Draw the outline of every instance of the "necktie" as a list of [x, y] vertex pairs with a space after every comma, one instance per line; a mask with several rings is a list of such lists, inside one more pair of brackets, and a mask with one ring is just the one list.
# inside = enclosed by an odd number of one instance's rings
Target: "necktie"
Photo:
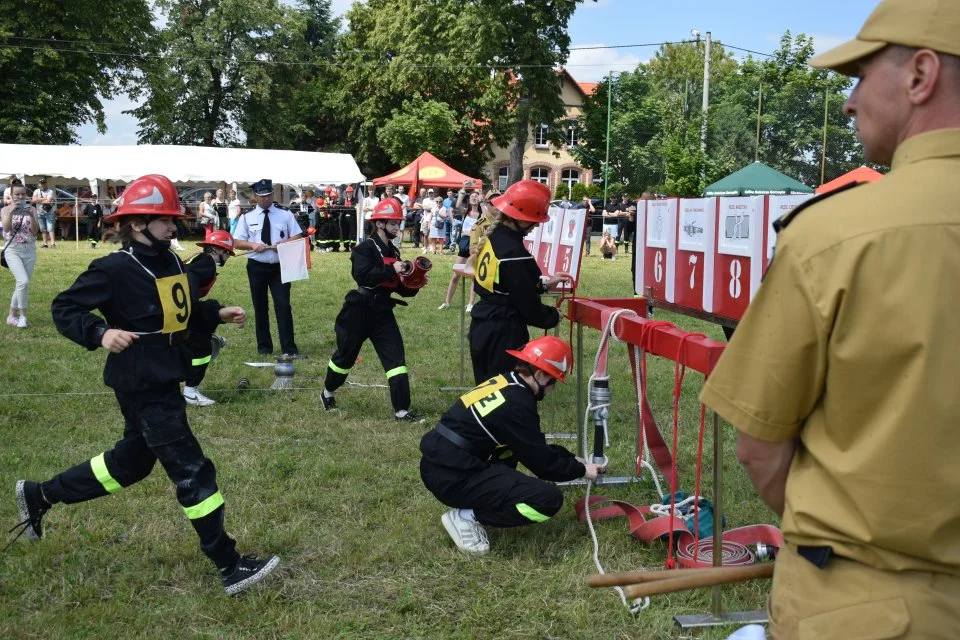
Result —
[[267, 245], [271, 245], [271, 227], [270, 220], [268, 215], [269, 211], [267, 209], [264, 213], [264, 218], [262, 227], [261, 238], [261, 242]]

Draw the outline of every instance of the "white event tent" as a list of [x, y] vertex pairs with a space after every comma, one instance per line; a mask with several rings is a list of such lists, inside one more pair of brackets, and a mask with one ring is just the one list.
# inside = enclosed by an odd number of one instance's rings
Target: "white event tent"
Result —
[[166, 176], [179, 185], [207, 185], [219, 183], [251, 184], [262, 178], [272, 179], [276, 184], [307, 186], [360, 183], [366, 180], [350, 154], [276, 150], [158, 145], [101, 146], [71, 146], [0, 144], [0, 176], [19, 175], [31, 183], [36, 176], [51, 176], [59, 184], [104, 181], [123, 184], [143, 175], [156, 173]]

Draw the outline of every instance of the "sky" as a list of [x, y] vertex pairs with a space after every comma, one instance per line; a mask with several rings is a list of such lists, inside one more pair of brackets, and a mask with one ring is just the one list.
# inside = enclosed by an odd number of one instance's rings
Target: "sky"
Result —
[[[690, 39], [693, 28], [704, 34], [710, 30], [713, 39], [737, 47], [765, 53], [773, 51], [786, 30], [813, 36], [817, 51], [822, 52], [855, 36], [879, 0], [805, 0], [803, 9], [789, 10], [787, 3], [767, 0], [673, 0], [668, 2], [645, 0], [586, 0], [577, 9], [570, 21], [571, 53], [566, 67], [575, 79], [582, 82], [596, 82], [608, 74], [632, 70], [655, 53], [657, 46], [627, 47], [623, 46]], [[136, 119], [120, 113], [135, 106], [124, 97], [105, 103], [107, 134], [100, 135], [93, 124], [81, 127], [78, 133], [81, 145], [136, 145]], [[344, 14], [354, 0], [333, 0], [332, 6], [336, 15]], [[607, 49], [577, 49], [603, 46], [625, 48]]]

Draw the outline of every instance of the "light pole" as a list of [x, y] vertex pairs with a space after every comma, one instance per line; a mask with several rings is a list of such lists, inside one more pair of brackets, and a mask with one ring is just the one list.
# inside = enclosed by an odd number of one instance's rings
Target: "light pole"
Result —
[[[701, 172], [701, 178], [705, 183], [706, 177], [706, 160], [709, 94], [710, 69], [711, 49], [711, 31], [705, 32], [705, 51], [702, 108], [701, 141], [701, 150], [703, 158]], [[698, 44], [700, 34], [698, 30], [693, 29], [690, 34], [697, 38]]]

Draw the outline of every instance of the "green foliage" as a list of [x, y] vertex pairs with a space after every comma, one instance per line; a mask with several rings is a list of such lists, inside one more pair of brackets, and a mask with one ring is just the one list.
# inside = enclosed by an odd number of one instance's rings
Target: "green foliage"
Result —
[[456, 114], [446, 103], [435, 100], [425, 101], [417, 94], [413, 99], [405, 101], [401, 107], [393, 112], [391, 119], [376, 133], [378, 141], [387, 154], [399, 164], [404, 165], [415, 159], [424, 151], [443, 150], [449, 158], [449, 141], [457, 136], [458, 120]]
[[6, 44], [0, 51], [0, 105], [0, 143], [65, 144], [77, 142], [76, 127], [94, 122], [101, 133], [105, 131], [105, 117], [101, 99], [109, 99], [124, 91], [133, 79], [138, 60], [131, 52], [130, 44], [149, 39], [153, 31], [150, 8], [145, 0], [32, 0], [28, 3], [7, 0], [0, 2], [0, 35]]
[[[621, 181], [633, 193], [651, 189], [677, 196], [698, 196], [706, 185], [750, 163], [756, 158], [809, 185], [819, 184], [825, 92], [830, 96], [828, 115], [827, 180], [862, 164], [859, 148], [850, 121], [842, 112], [845, 91], [851, 86], [848, 78], [810, 68], [807, 63], [813, 52], [812, 39], [802, 35], [793, 38], [787, 31], [772, 59], [762, 61], [749, 57], [738, 63], [720, 42], [714, 42], [711, 53], [711, 75], [706, 157], [701, 151], [703, 43], [664, 45], [651, 61], [613, 79], [613, 103], [610, 129], [611, 147], [611, 180]], [[599, 172], [598, 159], [605, 156], [607, 121], [607, 96], [609, 81], [603, 81], [587, 101], [579, 121], [584, 140], [577, 160]], [[757, 144], [757, 107], [762, 87], [763, 98], [759, 150]]]
[[[429, 285], [395, 312], [405, 343], [414, 408], [428, 417], [424, 426], [394, 423], [387, 388], [345, 386], [338, 391], [339, 412], [324, 413], [318, 398], [334, 342], [333, 321], [352, 282], [348, 254], [315, 254], [310, 280], [291, 285], [298, 346], [310, 358], [296, 361], [295, 391], [235, 393], [239, 377], [247, 377], [255, 390], [270, 386], [274, 372], [243, 365], [258, 360], [244, 259], [232, 259], [223, 268], [211, 295], [224, 303], [247, 307], [248, 326], [223, 325], [219, 332], [229, 343], [209, 368], [201, 389], [218, 403], [205, 408], [186, 407], [191, 429], [217, 470], [217, 480], [227, 502], [226, 525], [242, 553], [278, 553], [283, 561], [276, 575], [241, 597], [227, 598], [159, 464], [145, 481], [114, 495], [81, 504], [55, 506], [44, 518], [44, 540], [34, 543], [23, 537], [0, 555], [0, 638], [384, 638], [583, 638], [664, 640], [679, 637], [673, 615], [710, 612], [709, 589], [657, 597], [637, 618], [630, 615], [612, 590], [585, 588], [583, 579], [594, 572], [592, 539], [572, 509], [586, 487], [564, 488], [564, 508], [548, 522], [509, 530], [489, 529], [492, 552], [483, 558], [467, 557], [455, 549], [439, 521], [445, 508], [421, 484], [418, 470], [420, 437], [458, 397], [439, 388], [459, 384], [460, 315], [455, 308], [440, 312], [454, 258], [434, 255]], [[124, 429], [114, 395], [100, 382], [105, 350], [89, 352], [58, 335], [50, 320], [49, 303], [93, 259], [113, 249], [103, 244], [97, 249], [65, 247], [39, 261], [31, 282], [30, 329], [3, 327], [4, 353], [0, 376], [0, 519], [9, 527], [18, 521], [12, 486], [21, 477], [40, 481], [112, 447]], [[630, 475], [636, 464], [636, 405], [628, 352], [623, 344], [610, 342], [610, 474]], [[730, 527], [777, 520], [756, 497], [735, 457], [735, 431], [725, 424], [721, 433], [725, 513]], [[644, 545], [629, 536], [624, 519], [596, 522], [600, 559], [607, 571], [662, 567], [665, 545]], [[693, 491], [701, 376], [687, 372], [680, 402], [680, 487]], [[583, 260], [580, 296], [598, 298], [631, 296], [630, 260], [602, 261], [597, 252]], [[577, 376], [573, 376], [539, 404], [543, 430], [551, 434], [577, 431]], [[673, 362], [648, 356], [648, 398], [664, 436], [672, 424]], [[770, 582], [724, 586], [725, 611], [762, 609]], [[659, 502], [648, 473], [639, 483], [593, 491], [640, 506]], [[382, 366], [367, 343], [347, 382], [386, 385]], [[657, 318], [722, 339], [717, 326], [658, 310]], [[580, 384], [585, 384], [601, 333], [585, 327]], [[710, 433], [708, 424], [703, 494], [710, 496]], [[729, 626], [697, 631], [698, 640], [726, 638]], [[0, 291], [12, 291], [11, 277], [1, 276]], [[573, 450], [576, 440], [550, 440]], [[558, 333], [566, 337], [571, 328], [564, 321]]]
[[[511, 140], [525, 142], [529, 123], [557, 123], [566, 117], [555, 72], [566, 59], [569, 46], [566, 24], [580, 0], [531, 1], [523, 0], [432, 0], [426, 3], [409, 0], [371, 0], [366, 3], [355, 3], [346, 15], [347, 26], [338, 60], [348, 72], [334, 91], [344, 110], [348, 138], [355, 144], [354, 153], [363, 168], [375, 174], [386, 173], [407, 160], [414, 142], [429, 141], [432, 152], [466, 173], [480, 174], [491, 157], [493, 144], [506, 146]], [[410, 110], [417, 102], [445, 104], [452, 117], [438, 117], [437, 109], [426, 118]], [[398, 139], [400, 132], [414, 132], [416, 139], [405, 143]], [[402, 120], [397, 126], [389, 126], [396, 117]], [[561, 132], [551, 133], [560, 143]]]
[[[280, 79], [292, 84], [296, 77], [291, 71], [298, 64], [312, 64], [307, 36], [321, 37], [307, 29], [316, 27], [309, 12], [272, 0], [156, 0], [155, 5], [167, 21], [151, 44], [157, 57], [144, 67], [145, 86], [142, 91], [143, 104], [130, 112], [139, 119], [138, 139], [144, 143], [232, 146], [242, 143], [240, 123], [247, 130], [275, 126], [274, 118], [288, 125], [297, 116], [290, 111], [294, 104], [288, 85], [273, 86]], [[253, 124], [245, 109], [259, 103], [261, 120]], [[288, 65], [283, 72], [267, 62]]]

